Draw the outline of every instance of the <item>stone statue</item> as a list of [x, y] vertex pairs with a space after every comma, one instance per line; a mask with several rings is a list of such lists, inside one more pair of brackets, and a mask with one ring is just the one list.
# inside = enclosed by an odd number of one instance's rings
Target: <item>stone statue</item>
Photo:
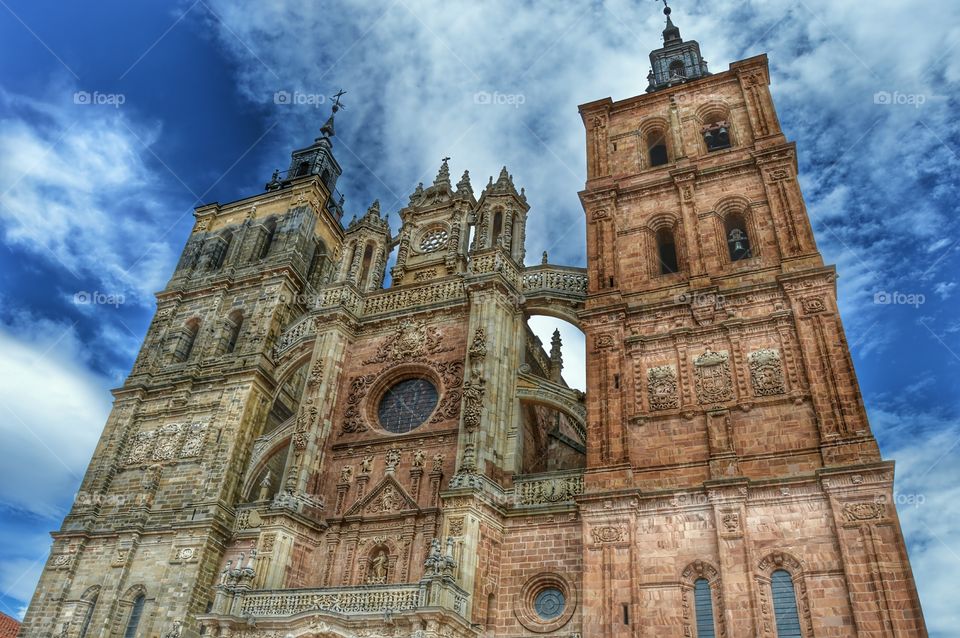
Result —
[[380, 549], [378, 553], [371, 559], [370, 564], [368, 581], [372, 583], [381, 584], [386, 582], [388, 567], [388, 563], [389, 559], [386, 550]]
[[271, 485], [271, 471], [268, 469], [263, 479], [260, 483], [259, 500], [261, 501], [269, 499], [269, 492]]
[[424, 466], [425, 456], [423, 449], [419, 449], [414, 453], [413, 462], [413, 467], [420, 468]]

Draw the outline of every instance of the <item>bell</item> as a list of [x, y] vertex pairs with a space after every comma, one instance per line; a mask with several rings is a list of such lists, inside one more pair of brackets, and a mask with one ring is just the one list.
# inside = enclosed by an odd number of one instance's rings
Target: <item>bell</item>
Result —
[[705, 140], [708, 145], [712, 144], [713, 140], [713, 132], [708, 130], [704, 135]]

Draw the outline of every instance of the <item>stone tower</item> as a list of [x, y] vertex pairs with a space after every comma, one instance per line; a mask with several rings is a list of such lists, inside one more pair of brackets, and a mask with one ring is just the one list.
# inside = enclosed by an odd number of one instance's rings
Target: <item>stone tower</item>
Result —
[[[867, 422], [836, 307], [833, 271], [819, 258], [797, 183], [795, 148], [783, 138], [768, 89], [766, 58], [751, 58], [711, 76], [695, 42], [684, 42], [668, 15], [663, 47], [652, 52], [648, 93], [621, 101], [603, 100], [580, 106], [587, 133], [587, 269], [524, 262], [529, 203], [505, 167], [476, 197], [467, 171], [454, 186], [445, 157], [431, 186], [418, 185], [400, 211], [396, 236], [378, 202], [344, 226], [332, 114], [312, 144], [292, 152], [289, 171], [275, 173], [262, 194], [196, 209], [196, 223], [129, 377], [121, 389], [74, 506], [58, 533], [20, 636], [84, 638], [229, 638], [633, 636], [923, 636], [921, 613], [892, 499], [892, 464], [882, 461]], [[546, 347], [526, 325], [533, 314], [551, 315], [582, 327], [587, 341], [587, 394], [566, 385], [560, 334]]]
[[836, 302], [835, 270], [821, 262], [799, 187], [795, 145], [784, 138], [771, 100], [766, 56], [738, 61], [726, 72], [708, 75], [697, 44], [683, 41], [667, 10], [664, 47], [651, 53], [650, 87], [647, 94], [615, 102], [608, 98], [580, 106], [587, 137], [587, 185], [580, 198], [587, 216], [589, 291], [581, 318], [588, 349], [586, 493], [578, 499], [583, 523], [583, 627], [595, 627], [590, 636], [925, 636], [923, 619], [892, 496], [894, 464], [882, 460], [868, 424]]

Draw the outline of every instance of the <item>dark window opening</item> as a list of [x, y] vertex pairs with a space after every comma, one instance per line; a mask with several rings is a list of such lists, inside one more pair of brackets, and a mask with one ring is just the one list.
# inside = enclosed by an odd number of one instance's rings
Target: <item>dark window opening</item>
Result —
[[298, 165], [296, 172], [295, 177], [299, 177], [307, 175], [309, 172], [310, 167], [309, 162], [305, 161], [301, 161]]
[[675, 60], [669, 64], [669, 75], [671, 79], [682, 79], [686, 77], [685, 68], [685, 63], [681, 60]]
[[503, 221], [503, 215], [501, 211], [497, 211], [494, 216], [493, 225], [493, 229], [491, 245], [496, 246], [499, 239], [502, 233]]
[[623, 618], [623, 625], [630, 625], [629, 612], [629, 607], [627, 603], [622, 604]]
[[673, 234], [670, 229], [662, 228], [657, 233], [657, 238], [658, 254], [661, 274], [667, 274], [679, 272], [678, 264], [676, 246]]
[[750, 242], [746, 227], [745, 221], [741, 215], [730, 215], [725, 222], [725, 234], [731, 261], [737, 261], [751, 258], [752, 254]]
[[368, 283], [367, 281], [372, 263], [373, 251], [373, 243], [368, 243], [365, 248], [362, 263], [361, 277], [359, 282], [361, 287], [366, 287]]
[[180, 362], [186, 361], [189, 358], [194, 346], [199, 331], [200, 323], [199, 319], [194, 318], [187, 321], [182, 330], [174, 352], [174, 360]]
[[649, 134], [647, 138], [648, 144], [648, 153], [651, 167], [666, 165], [669, 161], [667, 150], [665, 134], [662, 131], [658, 130]]
[[229, 315], [227, 328], [228, 332], [225, 350], [226, 353], [231, 353], [235, 350], [243, 322], [243, 315], [241, 311], [238, 310], [233, 312]]
[[272, 219], [265, 224], [265, 229], [266, 235], [262, 242], [259, 259], [263, 259], [267, 257], [274, 241], [276, 232], [276, 221]]

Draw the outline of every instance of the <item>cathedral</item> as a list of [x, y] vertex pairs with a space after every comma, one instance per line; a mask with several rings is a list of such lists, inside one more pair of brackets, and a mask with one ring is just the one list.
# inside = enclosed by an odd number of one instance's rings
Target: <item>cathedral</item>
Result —
[[[276, 172], [258, 195], [196, 208], [196, 223], [165, 290], [128, 379], [114, 392], [115, 402], [75, 502], [59, 530], [19, 635], [25, 638], [340, 638], [913, 637], [927, 634], [893, 499], [893, 462], [883, 460], [870, 429], [837, 306], [835, 270], [821, 261], [799, 186], [795, 145], [784, 138], [771, 96], [766, 55], [749, 58], [711, 74], [697, 42], [683, 39], [668, 10], [662, 46], [652, 52], [646, 92], [620, 101], [605, 98], [579, 106], [586, 142], [586, 184], [579, 194], [586, 220], [586, 269], [524, 254], [529, 202], [506, 168], [477, 192], [467, 171], [457, 180], [444, 158], [432, 183], [412, 191], [394, 235], [378, 202], [347, 223], [339, 193], [333, 112], [313, 143], [293, 151], [287, 172]], [[566, 384], [559, 333], [546, 345], [527, 327], [532, 314], [570, 321], [586, 335], [586, 393]]]

